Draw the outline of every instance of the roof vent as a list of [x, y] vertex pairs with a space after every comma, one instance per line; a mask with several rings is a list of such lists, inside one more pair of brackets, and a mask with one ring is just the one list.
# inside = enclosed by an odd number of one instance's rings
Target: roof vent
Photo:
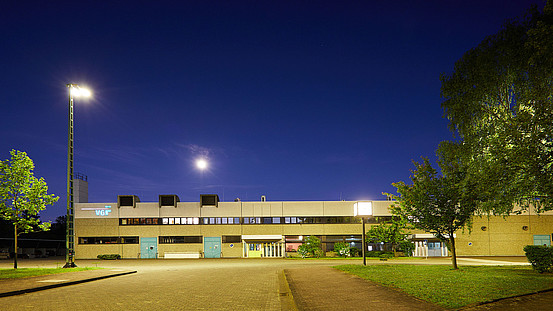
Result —
[[200, 196], [200, 206], [203, 207], [218, 207], [219, 198], [217, 194], [203, 194], [201, 195]]
[[140, 200], [138, 196], [134, 195], [119, 195], [118, 198], [118, 208], [123, 207], [131, 207], [135, 208], [136, 207], [136, 203], [140, 202]]
[[159, 207], [177, 207], [177, 202], [180, 202], [180, 200], [178, 196], [176, 195], [159, 195]]

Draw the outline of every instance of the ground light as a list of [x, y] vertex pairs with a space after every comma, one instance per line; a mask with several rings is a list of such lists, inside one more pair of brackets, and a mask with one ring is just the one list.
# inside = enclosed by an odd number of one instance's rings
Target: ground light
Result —
[[90, 97], [92, 93], [88, 89], [80, 87], [76, 84], [71, 83], [66, 85], [69, 89], [69, 107], [68, 140], [68, 151], [67, 174], [67, 204], [66, 235], [66, 262], [63, 268], [69, 268], [76, 267], [74, 260], [75, 255], [74, 244], [74, 213], [73, 180], [73, 160], [74, 152], [73, 145], [74, 139], [73, 130], [74, 126], [73, 121], [73, 112], [74, 108], [73, 101], [73, 97]]

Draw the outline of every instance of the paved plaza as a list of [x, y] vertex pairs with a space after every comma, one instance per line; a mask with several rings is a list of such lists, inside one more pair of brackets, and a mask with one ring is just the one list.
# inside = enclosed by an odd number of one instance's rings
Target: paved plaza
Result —
[[[102, 279], [23, 294], [0, 298], [3, 310], [130, 310], [319, 310], [440, 310], [440, 308], [406, 295], [401, 292], [373, 284], [330, 268], [335, 265], [346, 264], [361, 264], [361, 260], [307, 260], [273, 259], [210, 259], [162, 260], [119, 260], [115, 261], [81, 260], [76, 262], [79, 267], [94, 266], [107, 268], [97, 273], [112, 274], [136, 271], [130, 274]], [[460, 258], [459, 263], [472, 265], [479, 264], [495, 265], [500, 264], [526, 264], [524, 257], [495, 257], [491, 258]], [[19, 260], [19, 267], [52, 267], [63, 266], [63, 259]], [[24, 281], [0, 281], [0, 293], [10, 291], [16, 282], [21, 286], [39, 286], [36, 278]], [[393, 263], [428, 264], [450, 264], [449, 258], [433, 258], [429, 259], [398, 260]], [[58, 275], [40, 277], [43, 284], [49, 280], [58, 281], [71, 278]], [[8, 260], [0, 260], [0, 268], [11, 268], [12, 262]], [[388, 264], [377, 260], [368, 260], [368, 264]], [[524, 310], [516, 301], [512, 303], [520, 310]], [[487, 310], [499, 310], [490, 305]]]

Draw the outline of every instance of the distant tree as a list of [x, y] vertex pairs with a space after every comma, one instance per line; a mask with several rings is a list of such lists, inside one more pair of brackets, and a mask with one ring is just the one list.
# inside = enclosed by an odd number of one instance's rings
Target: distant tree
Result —
[[14, 269], [17, 269], [17, 238], [19, 234], [41, 230], [48, 230], [51, 223], [41, 223], [37, 214], [47, 206], [56, 202], [59, 198], [54, 195], [47, 195], [48, 188], [43, 178], [38, 179], [33, 175], [34, 163], [25, 152], [13, 150], [10, 152], [11, 158], [4, 161], [0, 161], [0, 216], [4, 219], [10, 222], [13, 226], [15, 250], [14, 263]]
[[508, 215], [516, 205], [527, 208], [532, 205], [540, 211], [553, 209], [553, 56], [553, 1], [547, 1], [542, 13], [534, 7], [521, 19], [508, 21], [499, 32], [486, 38], [476, 47], [468, 51], [455, 64], [453, 72], [441, 76], [441, 94], [444, 99], [442, 106], [445, 116], [450, 122], [450, 128], [462, 141], [463, 160], [466, 164], [467, 173], [471, 180], [477, 182], [480, 192], [478, 200], [480, 210], [496, 214]]
[[[381, 243], [391, 244], [394, 257], [398, 255], [396, 252], [400, 243], [406, 240], [408, 234], [404, 231], [409, 227], [407, 220], [401, 216], [396, 213], [389, 222], [381, 223], [378, 225], [372, 226], [366, 234], [366, 242], [373, 243]], [[392, 214], [394, 211], [392, 208]]]
[[298, 251], [302, 257], [306, 257], [310, 256], [315, 257], [320, 257], [322, 252], [321, 245], [321, 240], [315, 236], [307, 236], [309, 237], [305, 238], [304, 243], [298, 247]]
[[431, 165], [428, 159], [424, 158], [421, 164], [414, 162], [416, 169], [411, 177], [412, 185], [401, 182], [394, 183], [400, 196], [394, 196], [398, 203], [394, 208], [397, 213], [410, 220], [413, 227], [432, 233], [447, 245], [452, 254], [452, 268], [457, 269], [456, 251], [454, 234], [458, 230], [466, 227], [471, 228], [471, 220], [477, 209], [476, 202], [474, 195], [476, 191], [472, 184], [468, 184], [461, 162], [452, 160], [452, 153], [446, 153], [447, 148], [443, 148], [440, 158], [440, 164], [443, 176], [439, 175]]

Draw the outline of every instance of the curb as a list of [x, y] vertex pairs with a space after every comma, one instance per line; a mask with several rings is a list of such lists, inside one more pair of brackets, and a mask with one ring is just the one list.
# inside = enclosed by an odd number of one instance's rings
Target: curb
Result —
[[118, 273], [107, 275], [79, 280], [47, 285], [30, 288], [26, 289], [0, 293], [0, 297], [6, 297], [25, 294], [26, 293], [30, 293], [49, 289], [56, 288], [73, 285], [94, 281], [119, 276], [131, 274], [138, 272], [136, 271], [128, 271], [126, 272]]
[[281, 310], [297, 311], [299, 310], [296, 304], [292, 293], [289, 286], [286, 275], [284, 270], [281, 270], [278, 276], [279, 282], [279, 293], [281, 305]]

